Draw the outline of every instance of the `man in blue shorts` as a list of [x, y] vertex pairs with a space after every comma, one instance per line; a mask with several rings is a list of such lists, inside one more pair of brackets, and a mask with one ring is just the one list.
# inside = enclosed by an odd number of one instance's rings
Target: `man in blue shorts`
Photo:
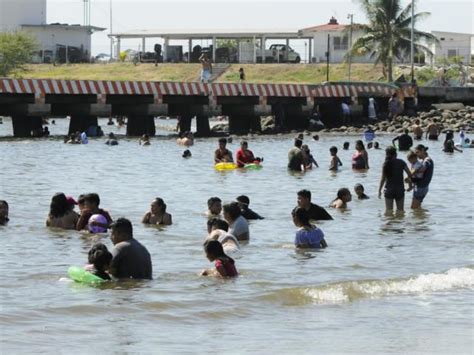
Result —
[[417, 209], [421, 207], [421, 205], [429, 190], [429, 185], [431, 181], [433, 175], [434, 167], [434, 163], [432, 159], [428, 156], [427, 152], [428, 148], [421, 144], [420, 144], [415, 148], [415, 152], [418, 158], [422, 160], [422, 167], [418, 172], [423, 174], [421, 178], [414, 179], [414, 185], [413, 197], [411, 207], [413, 209]]

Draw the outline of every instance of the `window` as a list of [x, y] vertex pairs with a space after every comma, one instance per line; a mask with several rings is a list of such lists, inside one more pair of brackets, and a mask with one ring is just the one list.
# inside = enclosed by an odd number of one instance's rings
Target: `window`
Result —
[[348, 50], [348, 37], [346, 36], [344, 37], [335, 37], [333, 38], [334, 50]]
[[448, 58], [456, 57], [458, 54], [457, 55], [457, 50], [455, 49], [448, 49], [447, 54]]

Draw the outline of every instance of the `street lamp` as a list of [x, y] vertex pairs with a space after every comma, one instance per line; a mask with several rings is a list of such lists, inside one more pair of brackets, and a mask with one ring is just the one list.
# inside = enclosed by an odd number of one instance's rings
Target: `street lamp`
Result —
[[414, 76], [414, 0], [412, 0], [411, 3], [411, 80], [413, 84], [415, 79]]
[[348, 71], [348, 80], [351, 81], [351, 74], [352, 56], [352, 51], [351, 53], [352, 48], [352, 44], [353, 28], [353, 14], [348, 14], [347, 18], [350, 19], [350, 27], [349, 46], [349, 55], [348, 62], [349, 66]]

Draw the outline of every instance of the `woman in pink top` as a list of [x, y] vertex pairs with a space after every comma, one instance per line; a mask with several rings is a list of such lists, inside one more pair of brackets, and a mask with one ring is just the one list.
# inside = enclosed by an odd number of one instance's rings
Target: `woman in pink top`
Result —
[[352, 156], [352, 168], [356, 170], [364, 170], [369, 169], [368, 159], [368, 155], [364, 145], [362, 141], [358, 140], [355, 145], [356, 151]]
[[235, 277], [239, 275], [236, 269], [234, 260], [225, 254], [222, 245], [219, 241], [214, 240], [210, 240], [205, 243], [204, 247], [208, 260], [215, 263], [215, 269], [211, 269], [205, 270], [201, 273], [202, 276], [206, 276], [231, 277]]

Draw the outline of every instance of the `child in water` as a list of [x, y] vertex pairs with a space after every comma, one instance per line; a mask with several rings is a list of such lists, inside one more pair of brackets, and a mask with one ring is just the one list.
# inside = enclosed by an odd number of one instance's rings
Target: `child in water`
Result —
[[412, 175], [412, 181], [416, 181], [416, 179], [419, 179], [423, 177], [423, 172], [419, 172], [422, 168], [422, 163], [419, 161], [417, 156], [415, 152], [411, 151], [407, 154], [407, 159], [410, 164], [410, 171]]
[[347, 208], [347, 202], [351, 202], [352, 198], [351, 194], [348, 188], [342, 188], [338, 190], [336, 199], [331, 203], [330, 207], [339, 209], [343, 209]]
[[354, 191], [357, 196], [358, 199], [361, 200], [369, 199], [369, 195], [368, 197], [364, 192], [364, 187], [362, 184], [358, 183], [354, 186]]
[[92, 268], [89, 266], [91, 273], [105, 280], [112, 280], [107, 272], [112, 259], [112, 254], [110, 253], [105, 245], [101, 243], [97, 243], [92, 247], [88, 253], [88, 262], [93, 266]]
[[209, 269], [205, 270], [200, 274], [203, 276], [232, 277], [235, 277], [239, 275], [236, 269], [234, 260], [225, 254], [222, 245], [219, 241], [214, 240], [210, 240], [205, 242], [204, 247], [206, 255], [209, 261], [214, 262], [215, 266], [215, 269]]
[[333, 146], [329, 149], [332, 158], [331, 159], [330, 167], [329, 170], [333, 171], [337, 171], [339, 166], [342, 166], [342, 162], [340, 160], [337, 155], [338, 150], [337, 147]]
[[308, 212], [304, 208], [298, 207], [292, 213], [293, 221], [296, 227], [300, 227], [299, 228], [296, 233], [294, 241], [296, 248], [326, 248], [327, 244], [324, 238], [324, 234], [322, 230], [315, 226], [310, 223], [309, 216]]

